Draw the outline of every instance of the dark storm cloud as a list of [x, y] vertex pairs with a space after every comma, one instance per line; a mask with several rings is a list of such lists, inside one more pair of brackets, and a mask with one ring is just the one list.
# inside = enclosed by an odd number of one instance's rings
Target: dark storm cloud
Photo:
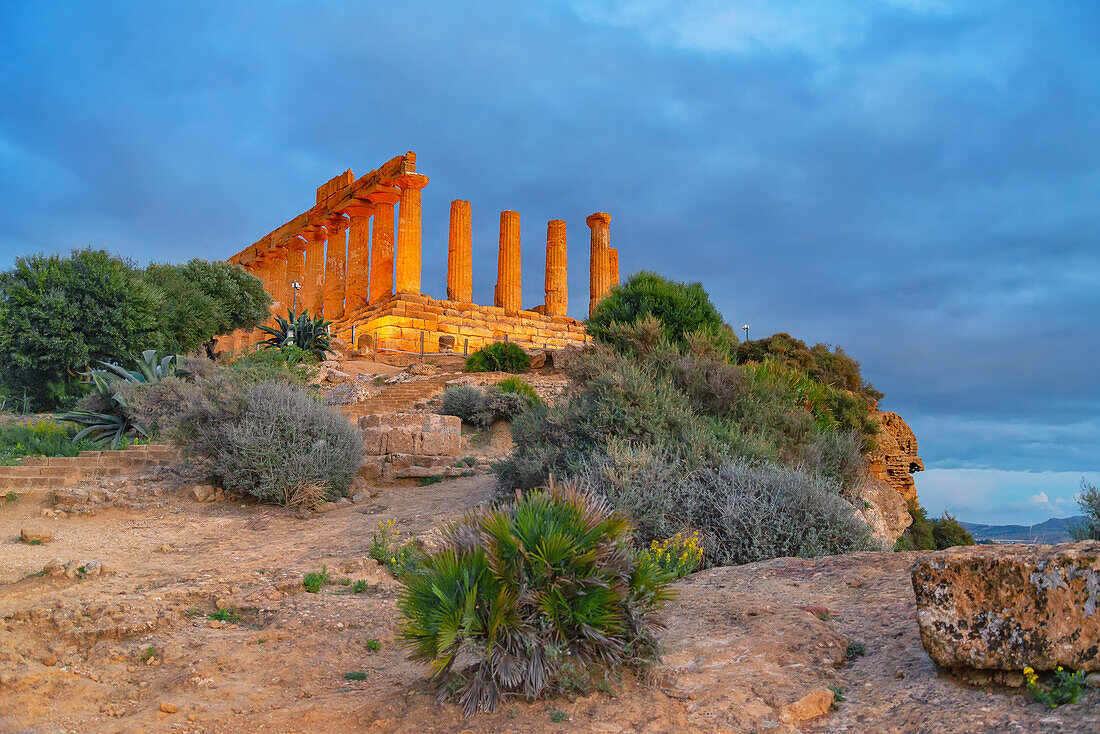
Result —
[[315, 186], [350, 165], [358, 174], [410, 148], [432, 182], [424, 192], [425, 290], [442, 294], [448, 201], [466, 197], [474, 204], [475, 298], [491, 300], [498, 211], [515, 208], [522, 214], [527, 304], [541, 300], [543, 238], [548, 218], [566, 218], [570, 235], [572, 313], [582, 316], [587, 302], [587, 213], [608, 210], [624, 273], [647, 267], [680, 279], [703, 281], [731, 323], [751, 322], [754, 336], [780, 330], [844, 346], [915, 427], [930, 466], [1084, 472], [1098, 470], [1100, 255], [1100, 173], [1099, 10], [1087, 3], [853, 1], [824, 4], [698, 1], [677, 3], [341, 3], [35, 4], [0, 8], [0, 267], [26, 252], [96, 244], [141, 261], [227, 256], [310, 205]]

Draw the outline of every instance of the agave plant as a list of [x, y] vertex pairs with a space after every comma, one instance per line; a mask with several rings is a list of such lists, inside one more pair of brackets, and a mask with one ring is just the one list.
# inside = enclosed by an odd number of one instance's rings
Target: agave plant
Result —
[[270, 337], [263, 342], [269, 347], [281, 349], [293, 345], [320, 358], [330, 347], [330, 339], [327, 329], [332, 323], [319, 316], [313, 317], [303, 310], [299, 315], [288, 309], [287, 318], [276, 316], [276, 327], [260, 326], [259, 328]]
[[130, 418], [125, 398], [118, 390], [119, 383], [147, 383], [156, 382], [166, 377], [185, 373], [178, 355], [160, 356], [156, 350], [143, 350], [141, 359], [134, 359], [135, 368], [130, 370], [115, 364], [99, 362], [106, 369], [93, 369], [81, 374], [86, 381], [91, 399], [87, 401], [97, 409], [79, 409], [65, 413], [60, 417], [84, 427], [73, 436], [73, 444], [86, 438], [100, 445], [110, 444], [112, 448], [117, 448], [126, 436], [137, 434], [147, 438], [151, 435], [148, 428]]
[[[411, 660], [427, 664], [442, 701], [454, 690], [466, 714], [492, 710], [505, 695], [522, 693], [530, 699], [556, 687], [562, 664], [615, 666], [656, 658], [653, 614], [668, 598], [670, 576], [630, 546], [630, 523], [577, 485], [551, 485], [547, 491], [527, 493], [509, 504], [468, 514], [445, 529], [442, 550], [424, 559], [421, 570], [403, 577], [399, 639]], [[455, 670], [456, 660], [472, 656], [475, 662], [463, 670]]]

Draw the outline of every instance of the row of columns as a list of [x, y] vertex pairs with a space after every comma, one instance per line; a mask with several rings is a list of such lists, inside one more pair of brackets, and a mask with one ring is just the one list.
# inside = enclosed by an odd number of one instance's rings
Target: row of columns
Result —
[[[447, 300], [462, 302], [472, 302], [472, 247], [470, 202], [462, 200], [451, 201], [448, 245]], [[497, 280], [493, 305], [511, 310], [520, 310], [522, 306], [520, 218], [518, 211], [501, 211], [499, 232]], [[609, 213], [597, 212], [585, 219], [591, 230], [590, 312], [594, 311], [595, 305], [610, 292], [611, 287], [619, 282], [618, 251], [610, 246]], [[566, 222], [558, 219], [547, 222], [544, 313], [553, 316], [565, 316], [568, 306]]]
[[[391, 297], [395, 292], [421, 292], [421, 190], [428, 179], [412, 173], [394, 181], [395, 186], [382, 186], [319, 224], [276, 246], [247, 267], [264, 282], [275, 303], [274, 313], [281, 313], [292, 307], [334, 320]], [[470, 202], [461, 200], [451, 201], [447, 269], [447, 299], [458, 302], [472, 302], [472, 243]], [[522, 310], [520, 215], [510, 210], [500, 213], [497, 280], [493, 305], [510, 310]], [[610, 214], [598, 211], [585, 220], [591, 231], [590, 270], [590, 313], [619, 281], [618, 251], [610, 246]], [[545, 314], [564, 317], [568, 304], [566, 221], [558, 219], [546, 223]], [[299, 283], [300, 291], [294, 295], [290, 284]], [[396, 242], [394, 221], [397, 204]]]

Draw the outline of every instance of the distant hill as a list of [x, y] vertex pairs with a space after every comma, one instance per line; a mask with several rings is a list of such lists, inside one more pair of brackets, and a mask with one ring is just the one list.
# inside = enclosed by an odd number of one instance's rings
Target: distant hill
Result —
[[977, 540], [986, 540], [1002, 542], [1023, 542], [1056, 543], [1071, 541], [1069, 528], [1084, 521], [1083, 514], [1064, 518], [1052, 518], [1033, 526], [1013, 525], [990, 525], [967, 522], [960, 522]]

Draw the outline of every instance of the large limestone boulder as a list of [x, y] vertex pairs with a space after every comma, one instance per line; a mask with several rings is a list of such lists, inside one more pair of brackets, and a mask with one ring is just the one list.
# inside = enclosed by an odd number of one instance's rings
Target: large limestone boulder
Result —
[[1100, 671], [1100, 541], [1087, 542], [1049, 546], [1000, 545], [957, 548], [925, 556], [913, 567], [912, 578], [922, 643], [933, 660], [940, 666], [985, 669], [1020, 670], [1027, 666], [1043, 671], [1061, 666], [1074, 670]]
[[886, 549], [891, 549], [912, 522], [907, 503], [899, 493], [886, 483], [869, 477], [859, 487], [861, 506], [857, 503], [856, 511], [869, 525], [876, 540]]

